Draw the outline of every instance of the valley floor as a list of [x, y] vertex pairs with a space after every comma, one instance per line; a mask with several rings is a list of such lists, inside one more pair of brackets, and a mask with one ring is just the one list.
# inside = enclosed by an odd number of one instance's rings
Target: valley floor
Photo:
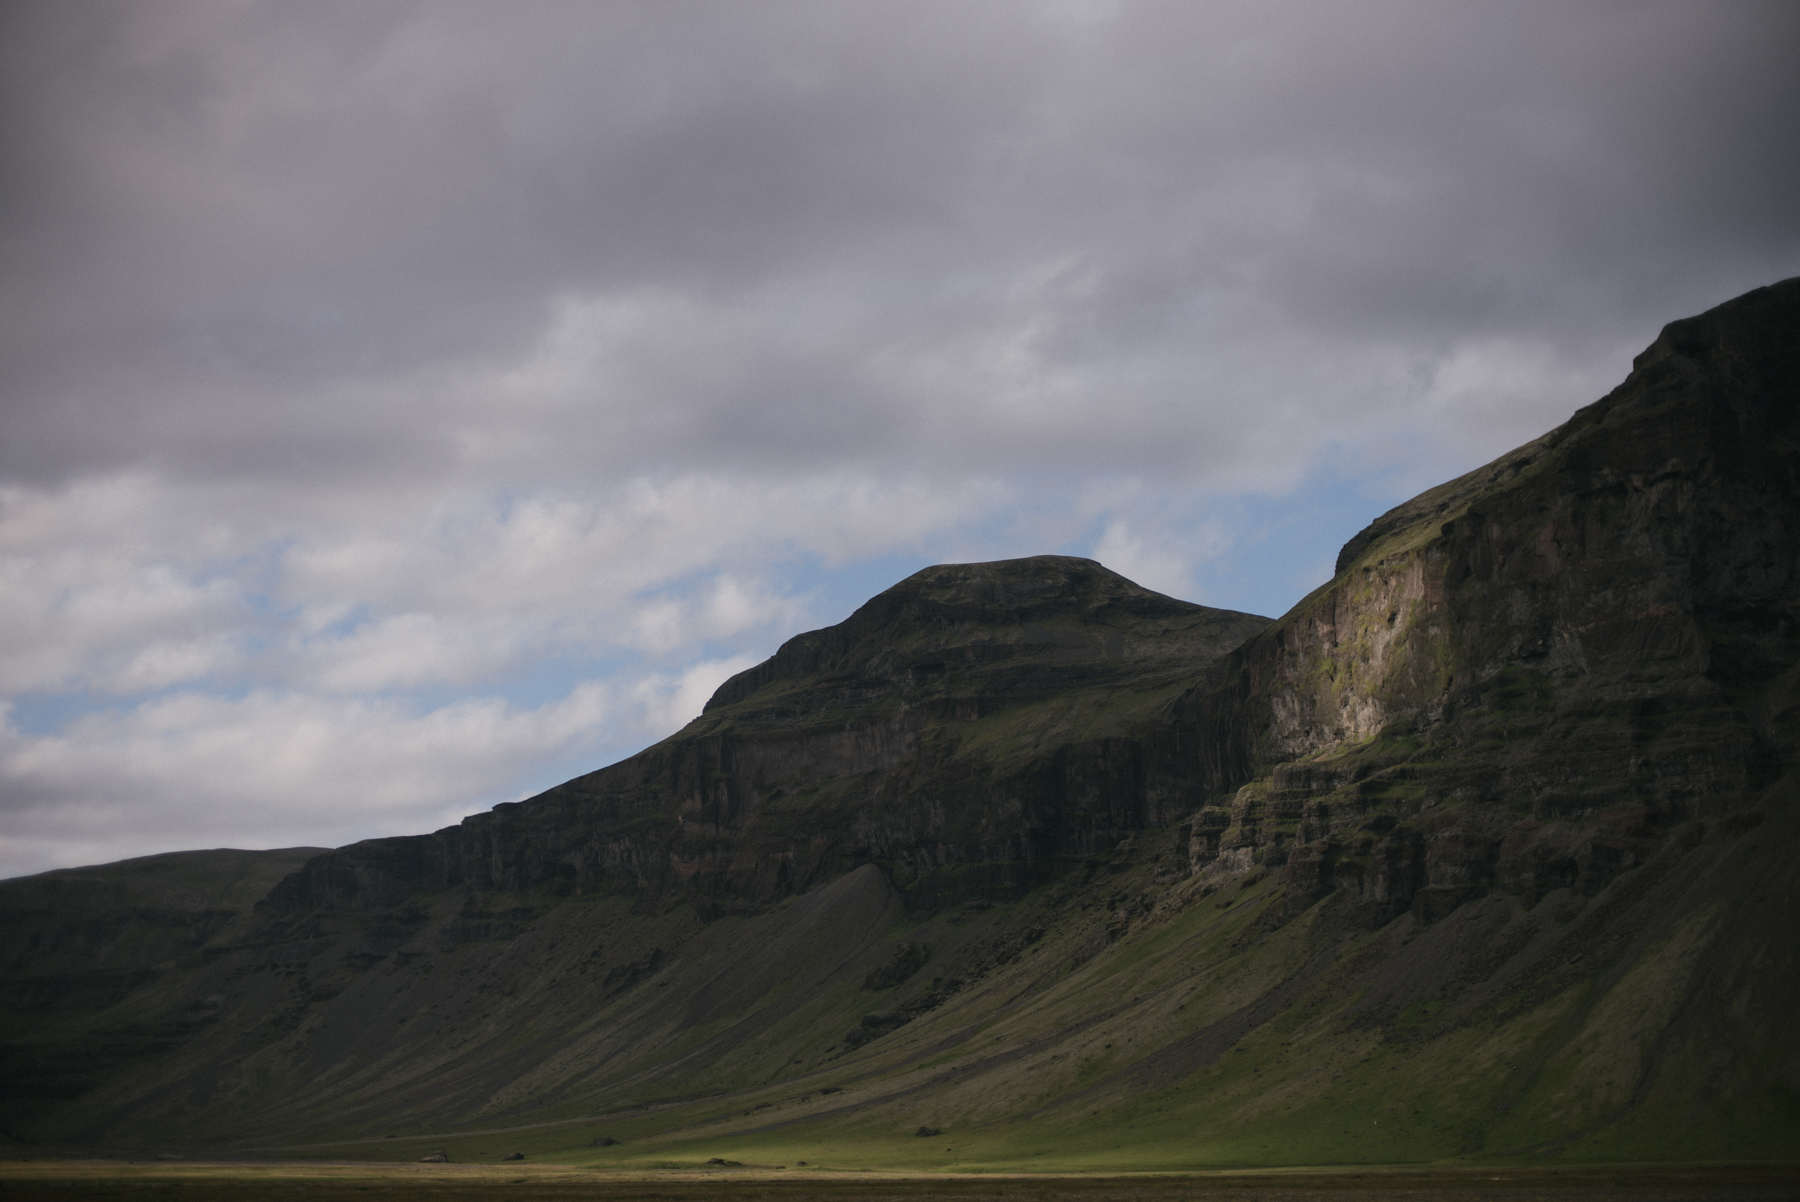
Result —
[[0, 1162], [0, 1193], [9, 1201], [112, 1199], [356, 1198], [360, 1202], [419, 1197], [444, 1202], [498, 1195], [513, 1200], [584, 1198], [610, 1202], [917, 1202], [927, 1199], [968, 1202], [997, 1197], [1032, 1202], [1365, 1202], [1392, 1198], [1412, 1202], [1581, 1202], [1601, 1198], [1639, 1202], [1766, 1202], [1800, 1198], [1800, 1164], [1630, 1165], [1537, 1167], [1463, 1166], [1322, 1168], [1187, 1174], [1091, 1175], [1035, 1174], [899, 1174], [753, 1166], [672, 1165], [665, 1169], [604, 1172], [562, 1165], [519, 1165], [58, 1160]]

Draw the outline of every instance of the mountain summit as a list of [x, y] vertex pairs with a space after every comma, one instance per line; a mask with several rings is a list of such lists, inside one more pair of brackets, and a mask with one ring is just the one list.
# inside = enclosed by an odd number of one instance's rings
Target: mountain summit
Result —
[[926, 693], [1015, 700], [1050, 695], [1105, 679], [1127, 679], [1158, 667], [1189, 668], [1233, 647], [1268, 622], [1254, 616], [1210, 609], [1149, 591], [1089, 560], [1057, 555], [987, 563], [942, 565], [924, 569], [870, 600], [841, 625], [792, 638], [769, 660], [725, 682], [706, 707], [708, 714], [773, 688], [818, 686], [819, 681], [851, 682], [881, 695]]
[[1056, 556], [926, 569], [724, 684], [690, 726], [630, 759], [434, 833], [319, 851], [186, 853], [3, 882], [6, 1133], [24, 1144], [480, 1160], [497, 1126], [534, 1158], [644, 1166], [725, 1159], [832, 1167], [1131, 1168], [1472, 1159], [1719, 1160], [1791, 1156], [1800, 1088], [1800, 955], [1790, 935], [1800, 924], [1800, 280], [1788, 280], [1667, 327], [1620, 387], [1544, 437], [1382, 515], [1343, 548], [1335, 577], [1275, 622], [1164, 598], [1085, 560]]

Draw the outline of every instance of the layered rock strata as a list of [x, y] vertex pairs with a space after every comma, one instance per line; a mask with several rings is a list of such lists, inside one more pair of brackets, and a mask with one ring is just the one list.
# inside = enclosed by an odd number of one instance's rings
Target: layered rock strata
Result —
[[1383, 515], [1343, 548], [1335, 579], [1215, 666], [1206, 683], [1178, 700], [1170, 720], [1197, 728], [1204, 788], [1218, 799], [1192, 819], [1192, 867], [1216, 873], [1281, 868], [1292, 910], [1338, 888], [1360, 896], [1377, 924], [1406, 909], [1427, 920], [1493, 888], [1527, 900], [1566, 885], [1590, 894], [1645, 857], [1676, 827], [1751, 820], [1763, 790], [1795, 764], [1795, 666], [1800, 663], [1800, 281], [1786, 281], [1665, 328], [1617, 389], [1547, 435]]

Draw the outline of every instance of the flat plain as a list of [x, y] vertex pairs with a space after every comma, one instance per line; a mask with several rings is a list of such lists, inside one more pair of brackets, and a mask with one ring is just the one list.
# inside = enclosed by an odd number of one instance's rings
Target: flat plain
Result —
[[786, 1169], [769, 1166], [681, 1166], [622, 1174], [546, 1165], [217, 1162], [133, 1162], [108, 1159], [0, 1162], [0, 1195], [13, 1202], [47, 1199], [228, 1199], [274, 1197], [382, 1199], [591, 1199], [614, 1202], [903, 1202], [1016, 1199], [1020, 1202], [1326, 1202], [1365, 1202], [1393, 1198], [1414, 1202], [1586, 1202], [1595, 1198], [1635, 1202], [1757, 1202], [1800, 1198], [1800, 1163], [1685, 1165], [1370, 1167], [1143, 1175], [892, 1174]]

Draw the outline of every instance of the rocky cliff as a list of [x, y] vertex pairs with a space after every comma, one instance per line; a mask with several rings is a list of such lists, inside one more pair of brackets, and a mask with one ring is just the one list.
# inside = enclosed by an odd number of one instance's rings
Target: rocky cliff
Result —
[[1202, 728], [1207, 790], [1220, 799], [1194, 820], [1193, 863], [1241, 872], [1256, 863], [1282, 869], [1290, 910], [1341, 887], [1360, 895], [1378, 923], [1407, 908], [1429, 920], [1494, 887], [1529, 901], [1563, 885], [1591, 894], [1623, 869], [1643, 862], [1678, 825], [1755, 821], [1760, 795], [1793, 767], [1800, 637], [1800, 324], [1791, 280], [1664, 329], [1620, 387], [1544, 437], [1383, 515], [1343, 548], [1335, 579], [1229, 658], [1211, 682], [1180, 701], [1181, 719]]
[[[8, 939], [0, 1106], [12, 1139], [63, 1146], [206, 1147], [284, 1155], [416, 1156], [415, 1139], [476, 1159], [498, 1123], [545, 1156], [646, 1165], [720, 1154], [913, 1167], [1129, 1167], [1475, 1157], [1736, 1158], [1783, 1155], [1800, 1133], [1800, 1041], [1786, 1018], [1800, 1001], [1800, 809], [1794, 795], [1800, 643], [1800, 281], [1785, 281], [1664, 329], [1619, 388], [1540, 439], [1381, 516], [1344, 548], [1335, 578], [1276, 622], [1162, 598], [1084, 560], [1055, 557], [927, 569], [725, 684], [694, 724], [638, 756], [443, 831], [319, 853], [204, 853], [0, 884]], [[914, 1128], [956, 1131], [942, 1149]]]
[[1170, 745], [1146, 746], [1140, 728], [1204, 666], [1268, 624], [1266, 618], [1198, 606], [1150, 592], [1085, 559], [1048, 557], [926, 569], [871, 600], [842, 624], [792, 638], [770, 660], [725, 682], [697, 721], [656, 747], [519, 804], [503, 806], [433, 835], [368, 843], [321, 857], [277, 889], [264, 905], [271, 913], [388, 903], [419, 888], [629, 894], [651, 912], [686, 901], [708, 913], [755, 910], [868, 862], [882, 865], [916, 906], [927, 910], [969, 897], [1013, 897], [1139, 828], [1167, 823], [1191, 808], [1187, 768]]

